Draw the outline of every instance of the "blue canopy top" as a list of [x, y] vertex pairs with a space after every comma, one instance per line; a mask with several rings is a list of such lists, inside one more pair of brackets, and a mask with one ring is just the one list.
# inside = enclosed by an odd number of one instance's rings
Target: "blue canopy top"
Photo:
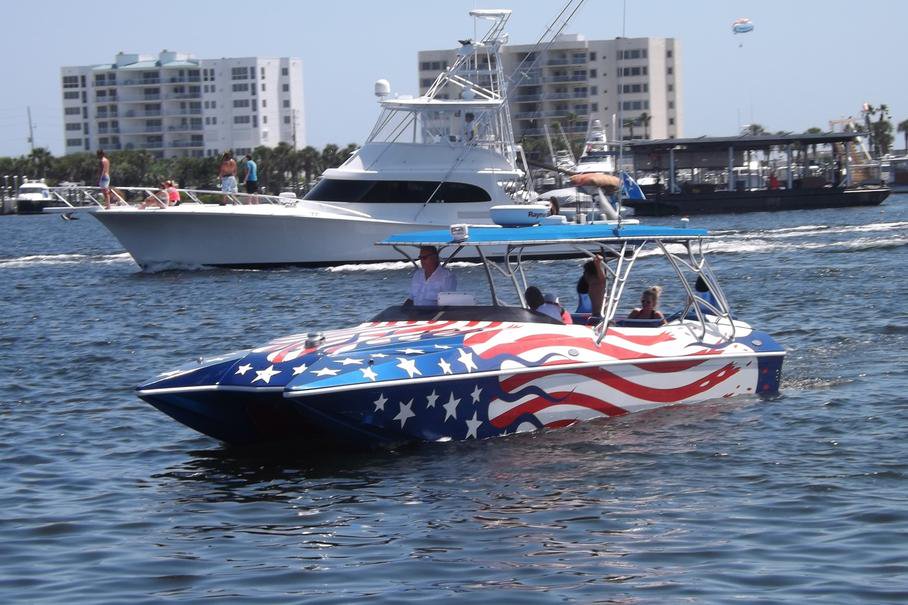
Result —
[[436, 246], [457, 245], [480, 246], [507, 245], [531, 245], [575, 243], [639, 241], [648, 239], [667, 240], [690, 240], [709, 236], [706, 229], [687, 229], [633, 224], [620, 226], [614, 223], [604, 224], [575, 224], [541, 225], [522, 227], [470, 226], [467, 240], [454, 241], [449, 230], [437, 230], [410, 232], [392, 235], [377, 245]]

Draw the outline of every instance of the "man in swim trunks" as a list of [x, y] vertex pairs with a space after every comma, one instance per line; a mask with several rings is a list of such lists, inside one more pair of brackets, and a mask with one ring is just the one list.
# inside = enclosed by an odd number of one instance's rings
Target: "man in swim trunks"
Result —
[[110, 163], [104, 151], [99, 149], [96, 154], [99, 160], [99, 183], [98, 185], [104, 197], [104, 206], [106, 210], [110, 208], [111, 193], [110, 186]]
[[[228, 194], [238, 192], [238, 188], [236, 175], [237, 169], [237, 164], [233, 157], [232, 152], [228, 151], [223, 154], [219, 172], [219, 176], [221, 184], [221, 191]], [[229, 198], [225, 196], [222, 201], [221, 205], [225, 205]]]

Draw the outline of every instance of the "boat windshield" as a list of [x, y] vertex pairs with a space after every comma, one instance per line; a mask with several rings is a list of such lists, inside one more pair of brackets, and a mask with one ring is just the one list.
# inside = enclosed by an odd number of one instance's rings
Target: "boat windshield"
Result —
[[19, 194], [45, 194], [49, 191], [45, 188], [37, 186], [24, 186], [19, 188]]
[[456, 202], [487, 202], [491, 200], [489, 193], [480, 187], [466, 183], [431, 181], [375, 180], [349, 180], [324, 178], [306, 195], [304, 199], [332, 202], [361, 203], [424, 203], [428, 201], [433, 203]]

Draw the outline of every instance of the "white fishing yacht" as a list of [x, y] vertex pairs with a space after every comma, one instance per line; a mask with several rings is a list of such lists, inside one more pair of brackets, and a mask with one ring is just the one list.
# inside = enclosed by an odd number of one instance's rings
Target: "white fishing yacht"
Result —
[[372, 245], [392, 234], [460, 223], [489, 224], [489, 210], [494, 205], [524, 203], [534, 198], [526, 188], [526, 162], [514, 140], [499, 52], [507, 38], [503, 29], [511, 14], [510, 10], [472, 10], [471, 17], [492, 22], [482, 40], [463, 40], [456, 59], [421, 97], [391, 96], [388, 82], [380, 79], [374, 87], [382, 112], [363, 146], [339, 168], [326, 170], [316, 186], [301, 200], [270, 204], [245, 204], [252, 199], [242, 195], [229, 196], [227, 205], [193, 203], [141, 209], [123, 204], [93, 214], [109, 229], [141, 267], [215, 265], [220, 266], [321, 265], [398, 260], [394, 251]]

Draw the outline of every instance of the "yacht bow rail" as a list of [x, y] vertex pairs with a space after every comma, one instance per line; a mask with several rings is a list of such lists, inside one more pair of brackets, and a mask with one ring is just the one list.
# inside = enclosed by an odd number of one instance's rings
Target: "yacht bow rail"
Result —
[[[312, 211], [339, 214], [346, 216], [369, 218], [367, 213], [323, 202], [301, 198], [276, 195], [225, 192], [213, 190], [177, 188], [181, 199], [177, 204], [168, 204], [166, 191], [153, 187], [111, 187], [111, 208], [150, 209], [162, 209], [191, 204], [210, 206], [242, 206], [265, 205], [288, 207], [303, 207]], [[51, 187], [51, 192], [56, 200], [62, 202], [64, 206], [44, 209], [49, 213], [63, 213], [103, 209], [105, 205], [102, 190], [97, 186]]]

